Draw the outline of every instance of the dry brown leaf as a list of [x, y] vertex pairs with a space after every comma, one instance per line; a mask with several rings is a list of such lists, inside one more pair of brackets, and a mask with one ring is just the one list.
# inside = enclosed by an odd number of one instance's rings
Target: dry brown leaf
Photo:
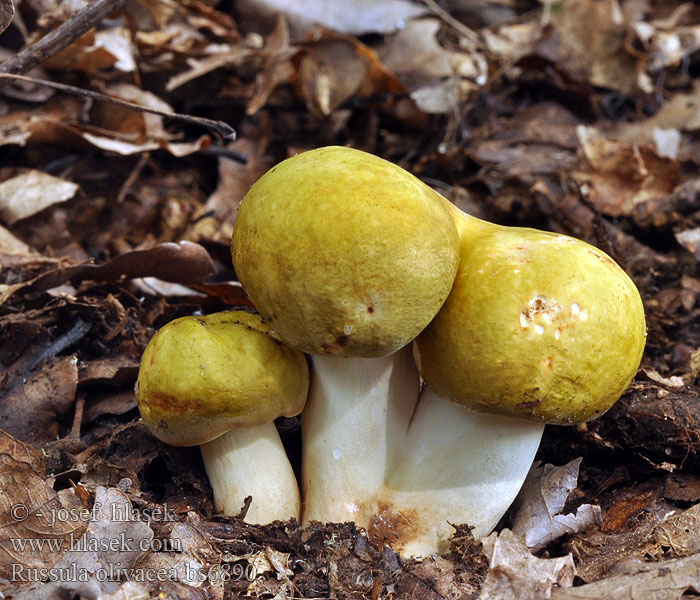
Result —
[[648, 200], [670, 194], [681, 181], [681, 170], [678, 161], [659, 156], [653, 149], [646, 146], [627, 145], [604, 137], [598, 129], [581, 125], [576, 129], [586, 164], [573, 175], [581, 187], [584, 195], [597, 210], [609, 216], [629, 216], [633, 214], [637, 205]]
[[506, 528], [498, 534], [493, 533], [481, 540], [490, 566], [478, 600], [541, 600], [549, 597], [557, 587], [571, 587], [576, 571], [572, 556], [568, 555], [563, 557], [548, 559], [540, 559], [532, 555], [522, 539]]
[[13, 22], [15, 12], [14, 5], [12, 0], [0, 0], [0, 34], [2, 34], [9, 26]]
[[205, 583], [216, 599], [222, 599], [226, 569], [221, 567], [221, 558], [220, 554], [204, 535], [191, 525], [186, 523], [176, 522], [170, 527], [166, 538], [162, 542], [166, 551], [150, 553], [139, 560], [139, 568], [145, 568], [162, 569], [173, 574], [173, 579], [194, 587], [202, 587]]
[[585, 80], [593, 85], [615, 90], [628, 95], [637, 90], [637, 59], [626, 52], [625, 30], [628, 26], [617, 0], [568, 0], [560, 5], [560, 9], [551, 13], [551, 23], [555, 36], [550, 36], [549, 40], [538, 45], [538, 52], [551, 60], [561, 69], [569, 73], [574, 79]]
[[[36, 256], [37, 254], [26, 244], [13, 235], [10, 231], [0, 225], [0, 255], [7, 254], [11, 255]], [[2, 264], [2, 260], [0, 260], [0, 264]]]
[[58, 432], [58, 419], [66, 414], [73, 406], [77, 386], [78, 374], [76, 357], [71, 356], [47, 360], [36, 373], [29, 374], [3, 395], [0, 405], [0, 428], [22, 441], [43, 443], [56, 439]]
[[441, 27], [440, 20], [433, 18], [422, 18], [411, 21], [387, 41], [380, 52], [381, 61], [409, 91], [411, 97], [422, 111], [436, 114], [451, 113], [467, 99], [468, 95], [486, 82], [488, 74], [488, 65], [484, 56], [477, 52], [468, 52], [448, 50], [438, 43], [436, 36]]
[[35, 170], [31, 170], [1, 182], [0, 185], [0, 214], [5, 222], [11, 225], [18, 221], [31, 216], [54, 204], [66, 201], [73, 197], [79, 189], [78, 184]]
[[638, 561], [628, 564], [626, 569], [627, 573], [611, 577], [581, 586], [565, 589], [554, 589], [551, 596], [552, 600], [598, 600], [602, 598], [620, 600], [680, 600], [689, 592], [695, 595], [700, 591], [700, 553], [686, 558], [646, 564]]
[[600, 507], [587, 504], [578, 507], [575, 514], [561, 514], [570, 493], [576, 488], [580, 464], [582, 459], [578, 458], [561, 467], [555, 467], [549, 464], [541, 465], [537, 462], [532, 467], [515, 502], [516, 508], [512, 529], [514, 533], [523, 537], [527, 546], [536, 550], [542, 548], [552, 541], [566, 534], [572, 534], [602, 523]]
[[78, 383], [82, 385], [86, 384], [120, 386], [126, 385], [135, 380], [138, 372], [138, 363], [131, 358], [126, 356], [118, 356], [90, 361], [84, 361], [79, 364], [78, 369], [79, 378]]
[[45, 467], [44, 462], [44, 456], [42, 452], [33, 446], [26, 444], [15, 438], [0, 428], [0, 454], [8, 454], [13, 460], [28, 463], [38, 475], [43, 475]]
[[301, 53], [296, 57], [297, 64], [296, 87], [298, 93], [305, 101], [311, 113], [327, 116], [351, 97], [366, 98], [376, 94], [402, 91], [403, 87], [385, 68], [380, 62], [375, 52], [354, 38], [328, 32], [313, 34], [313, 41], [303, 44]]
[[33, 574], [29, 569], [52, 568], [69, 550], [72, 542], [80, 537], [85, 528], [89, 516], [77, 500], [68, 494], [58, 495], [47, 482], [34, 471], [28, 463], [16, 461], [8, 454], [0, 453], [0, 541], [0, 576], [18, 587], [44, 579]]
[[209, 254], [201, 245], [190, 242], [182, 241], [177, 243], [171, 242], [158, 244], [148, 249], [131, 251], [121, 255], [101, 265], [87, 264], [74, 265], [51, 270], [27, 282], [9, 285], [0, 285], [0, 304], [5, 302], [16, 293], [21, 290], [28, 293], [38, 293], [54, 288], [72, 279], [89, 279], [101, 281], [113, 281], [122, 278], [132, 278], [154, 276], [167, 281], [187, 284], [202, 283], [214, 270], [214, 264]]
[[44, 66], [51, 69], [71, 71], [80, 71], [95, 76], [105, 76], [111, 68], [120, 73], [134, 72], [137, 68], [131, 49], [131, 37], [128, 29], [120, 27], [113, 27], [108, 29], [99, 31], [90, 31], [68, 47], [44, 62]]

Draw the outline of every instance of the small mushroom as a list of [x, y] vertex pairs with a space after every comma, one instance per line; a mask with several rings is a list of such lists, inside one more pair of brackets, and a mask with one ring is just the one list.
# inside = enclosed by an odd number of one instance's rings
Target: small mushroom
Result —
[[300, 500], [297, 482], [274, 423], [278, 416], [294, 416], [301, 412], [307, 396], [309, 375], [305, 356], [277, 339], [258, 315], [242, 311], [232, 311], [203, 316], [183, 317], [168, 323], [152, 337], [142, 357], [136, 388], [138, 403], [143, 421], [156, 437], [169, 444], [180, 446], [200, 445], [204, 462], [214, 494], [216, 509], [226, 514], [239, 514], [247, 496], [253, 497], [245, 518], [247, 522], [264, 524], [273, 521], [300, 517]]
[[455, 225], [437, 193], [397, 165], [358, 150], [328, 146], [300, 154], [276, 165], [254, 184], [242, 202], [234, 227], [231, 251], [236, 272], [258, 310], [281, 338], [296, 348], [312, 354], [312, 380], [309, 400], [302, 416], [304, 520], [352, 521], [364, 526], [377, 511], [376, 498], [400, 449], [419, 391], [419, 379], [408, 348], [400, 352], [433, 318], [449, 294], [459, 261], [459, 239]]

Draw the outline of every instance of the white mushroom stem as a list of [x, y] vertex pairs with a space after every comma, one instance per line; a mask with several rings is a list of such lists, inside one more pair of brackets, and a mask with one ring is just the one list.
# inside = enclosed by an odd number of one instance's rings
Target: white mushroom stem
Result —
[[259, 426], [233, 429], [217, 438], [200, 446], [206, 470], [213, 490], [216, 509], [224, 514], [235, 515], [239, 513], [247, 496], [252, 496], [252, 501], [245, 518], [247, 523], [268, 524], [274, 520], [300, 519], [300, 495], [296, 479], [274, 423]]
[[405, 556], [424, 556], [448, 550], [448, 542], [455, 529], [450, 524], [470, 524], [475, 538], [487, 535], [499, 521], [517, 495], [531, 466], [542, 436], [544, 424], [516, 418], [474, 412], [440, 398], [427, 386], [422, 392], [406, 438], [403, 458], [389, 474], [386, 493], [394, 510], [403, 515], [405, 522], [409, 523], [396, 546]]
[[304, 492], [303, 521], [339, 522], [352, 521], [367, 528], [371, 517], [378, 512], [378, 502], [388, 474], [400, 455], [406, 433], [419, 393], [419, 378], [409, 347], [385, 358], [332, 358], [313, 355], [310, 395], [302, 415], [302, 485]]

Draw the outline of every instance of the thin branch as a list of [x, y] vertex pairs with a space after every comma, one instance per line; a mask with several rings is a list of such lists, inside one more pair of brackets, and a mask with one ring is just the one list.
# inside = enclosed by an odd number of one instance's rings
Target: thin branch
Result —
[[106, 17], [120, 8], [125, 4], [126, 0], [95, 0], [74, 14], [67, 20], [36, 42], [0, 64], [0, 73], [6, 73], [19, 74], [28, 72], [70, 45], [79, 38], [102, 21]]
[[236, 133], [232, 127], [223, 121], [215, 120], [189, 115], [164, 111], [140, 105], [97, 92], [61, 83], [26, 76], [0, 72], [0, 82], [4, 79], [10, 79], [28, 82], [52, 88], [60, 91], [90, 98], [99, 101], [107, 102], [130, 109], [155, 114], [167, 118], [201, 126], [215, 132], [225, 140], [230, 141], [235, 139]]
[[423, 0], [424, 4], [434, 13], [440, 18], [460, 33], [473, 44], [479, 43], [479, 37], [477, 33], [456, 19], [441, 7], [438, 4], [435, 0]]

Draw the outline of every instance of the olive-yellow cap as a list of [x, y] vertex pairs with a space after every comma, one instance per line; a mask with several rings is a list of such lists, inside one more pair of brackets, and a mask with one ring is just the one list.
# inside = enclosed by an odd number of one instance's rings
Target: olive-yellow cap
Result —
[[343, 147], [324, 147], [294, 156], [272, 168], [249, 190], [241, 205], [235, 223], [232, 242], [232, 256], [237, 275], [258, 310], [286, 342], [308, 353], [335, 356], [377, 357], [389, 355], [411, 341], [428, 324], [448, 296], [459, 262], [459, 239], [455, 227], [438, 194], [414, 176], [393, 163], [361, 151]]
[[259, 315], [241, 311], [232, 311], [203, 316], [192, 316], [176, 319], [159, 330], [150, 341], [142, 357], [136, 389], [139, 407], [143, 421], [159, 439], [172, 445], [187, 446], [203, 444], [234, 428], [256, 426], [271, 422], [279, 416], [293, 416], [300, 413], [306, 400], [309, 381], [308, 366], [304, 355], [275, 338]]
[[510, 415], [559, 424], [579, 423], [601, 415], [620, 397], [637, 371], [644, 350], [646, 333], [643, 304], [636, 286], [623, 270], [604, 252], [582, 241], [562, 235], [523, 228], [501, 227], [462, 215], [462, 260], [451, 294], [436, 318], [417, 339], [414, 351], [421, 374], [439, 396], [481, 411]]

